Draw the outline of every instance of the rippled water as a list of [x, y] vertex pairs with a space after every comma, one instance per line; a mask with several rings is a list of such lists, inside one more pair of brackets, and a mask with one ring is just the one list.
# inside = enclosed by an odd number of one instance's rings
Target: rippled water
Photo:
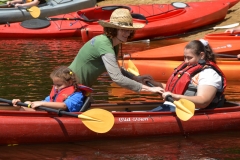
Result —
[[[1, 76], [0, 74], [1, 88], [0, 93], [2, 96], [2, 98], [10, 98], [10, 99], [19, 97], [22, 101], [29, 100], [40, 100], [50, 93], [51, 86], [52, 82], [49, 76], [50, 72], [57, 66], [62, 65], [69, 65], [72, 61], [76, 55], [83, 44], [80, 38], [69, 38], [65, 39], [19, 39], [15, 40], [15, 39], [0, 40], [0, 46]], [[98, 103], [99, 102], [106, 101], [110, 100], [117, 101], [114, 95], [110, 95], [110, 99], [108, 96], [108, 87], [112, 91], [110, 83], [111, 81], [107, 74], [103, 74], [98, 80], [93, 88], [94, 88], [94, 96]], [[166, 45], [166, 43], [161, 43], [157, 42], [147, 43], [146, 42], [140, 43], [130, 43], [122, 46], [122, 53], [130, 53], [157, 47], [162, 45]], [[179, 42], [179, 40], [171, 40], [168, 44]], [[114, 93], [116, 93], [119, 87], [115, 86], [114, 89]]]
[[[237, 130], [236, 132], [225, 132], [225, 133], [193, 135], [187, 138], [180, 135], [177, 136], [145, 137], [130, 139], [116, 139], [59, 144], [29, 145], [23, 145], [7, 147], [8, 146], [0, 146], [0, 160], [5, 159], [48, 159], [53, 160], [57, 159], [76, 160], [99, 159], [122, 159], [120, 160], [139, 159], [149, 160], [156, 159], [200, 159], [205, 157], [219, 159], [240, 159], [240, 135]], [[8, 99], [19, 98], [23, 101], [30, 100], [40, 100], [49, 94], [52, 82], [49, 76], [50, 72], [57, 66], [62, 65], [69, 65], [76, 55], [79, 49], [83, 44], [80, 38], [68, 38], [66, 39], [14, 39], [0, 40], [0, 65], [1, 69], [0, 80], [0, 97]], [[157, 101], [159, 100], [157, 95], [147, 93], [137, 94], [131, 91], [119, 87], [113, 83], [106, 73], [100, 77], [93, 87], [94, 91], [93, 97], [96, 103], [107, 102], [134, 101]], [[143, 42], [139, 43], [131, 43], [123, 45], [122, 53], [130, 53], [180, 42], [180, 40], [165, 40], [163, 41], [154, 41], [150, 43]], [[226, 90], [226, 96], [228, 100], [240, 101], [240, 89], [239, 82], [230, 82]]]
[[240, 141], [239, 132], [224, 132], [222, 133], [196, 134], [186, 138], [180, 135], [178, 136], [145, 137], [128, 139], [130, 138], [113, 139], [92, 141], [77, 142], [75, 143], [53, 144], [25, 145], [14, 146], [8, 147], [4, 146], [0, 146], [0, 160], [13, 159], [13, 160], [18, 159], [31, 160], [35, 159], [56, 160], [240, 160]]

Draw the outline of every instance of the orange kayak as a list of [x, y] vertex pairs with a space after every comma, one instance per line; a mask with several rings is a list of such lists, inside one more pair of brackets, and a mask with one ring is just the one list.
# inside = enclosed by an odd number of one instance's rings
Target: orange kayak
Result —
[[[187, 44], [189, 42], [185, 42], [183, 43], [182, 43], [166, 46], [148, 50], [137, 52], [125, 55], [124, 56], [125, 59], [129, 59], [130, 57], [133, 59], [144, 60], [148, 59], [149, 60], [181, 60], [179, 61], [183, 60], [183, 56], [184, 48]], [[240, 54], [240, 48], [239, 41], [234, 39], [217, 40], [213, 39], [205, 39], [208, 41], [214, 52], [218, 57], [226, 57], [226, 54], [231, 55], [235, 55]]]
[[[167, 81], [167, 80], [171, 75], [173, 71], [176, 67], [182, 63], [182, 61], [178, 61], [162, 60], [132, 60], [132, 61], [136, 66], [138, 69], [140, 74], [142, 75], [147, 74], [152, 76], [155, 80], [162, 81]], [[228, 81], [239, 81], [240, 77], [240, 74], [236, 74], [240, 69], [240, 61], [217, 61], [218, 66], [219, 66], [225, 75]], [[128, 64], [128, 60], [125, 60], [124, 63], [124, 67], [127, 68]], [[122, 64], [121, 60], [120, 62], [119, 60], [119, 64]]]
[[229, 40], [227, 41], [232, 40], [240, 40], [240, 32], [237, 32], [233, 33], [214, 33], [205, 35], [205, 37], [203, 37], [207, 40], [211, 40], [209, 41], [216, 40]]
[[[133, 40], [152, 38], [162, 36], [168, 36], [183, 33], [191, 29], [203, 26], [217, 22], [224, 19], [226, 15], [229, 8], [236, 4], [240, 0], [219, 0], [217, 1], [189, 2], [185, 3], [181, 3], [181, 7], [179, 6], [174, 6], [175, 3], [169, 4], [162, 4], [140, 5], [130, 5], [128, 8], [130, 9], [131, 13], [138, 14], [145, 16], [148, 22], [144, 28], [137, 30]], [[105, 10], [99, 7], [92, 8], [81, 10], [81, 14], [83, 14], [89, 19], [100, 19], [104, 20], [109, 21], [111, 14], [113, 10]], [[91, 23], [87, 23], [81, 30], [81, 34], [83, 42], [86, 42], [95, 36], [103, 33], [103, 28], [96, 22]], [[147, 21], [136, 19], [134, 19], [134, 22], [140, 22], [144, 23]]]

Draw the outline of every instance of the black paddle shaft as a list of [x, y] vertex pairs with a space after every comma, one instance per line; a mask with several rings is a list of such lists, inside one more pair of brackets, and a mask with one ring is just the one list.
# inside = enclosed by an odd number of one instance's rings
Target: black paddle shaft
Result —
[[[86, 22], [96, 22], [100, 20], [98, 19], [90, 19], [76, 18], [54, 18], [46, 17], [45, 16], [46, 20], [50, 21], [63, 20], [78, 20]], [[133, 18], [143, 20], [147, 21], [145, 22], [147, 25], [148, 21], [144, 15], [132, 13], [133, 14], [131, 14]]]
[[[75, 114], [61, 110], [60, 110], [49, 108], [43, 106], [39, 106], [38, 108], [49, 112], [53, 112], [58, 113], [59, 116], [64, 115], [72, 116], [73, 117], [77, 117], [78, 119], [78, 114]], [[3, 102], [13, 105], [12, 101], [10, 100], [0, 98], [0, 101]], [[28, 104], [21, 102], [17, 102], [16, 104], [20, 106], [29, 107], [29, 104]]]
[[[171, 95], [167, 95], [165, 98], [166, 100], [172, 102], [173, 104], [174, 100], [173, 97]], [[155, 87], [152, 83], [147, 81], [146, 83], [148, 86]]]

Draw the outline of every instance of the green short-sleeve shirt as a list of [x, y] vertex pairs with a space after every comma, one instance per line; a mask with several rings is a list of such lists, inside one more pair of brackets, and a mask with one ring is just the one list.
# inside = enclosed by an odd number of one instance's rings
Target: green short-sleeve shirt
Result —
[[101, 56], [107, 53], [111, 53], [117, 56], [118, 50], [118, 46], [114, 47], [113, 46], [111, 41], [107, 36], [103, 35], [100, 35], [93, 38], [83, 45], [83, 46], [79, 51], [77, 55], [69, 67], [77, 76], [79, 79], [81, 84], [91, 87], [98, 77], [100, 75], [104, 72], [106, 72], [106, 69], [102, 60]]

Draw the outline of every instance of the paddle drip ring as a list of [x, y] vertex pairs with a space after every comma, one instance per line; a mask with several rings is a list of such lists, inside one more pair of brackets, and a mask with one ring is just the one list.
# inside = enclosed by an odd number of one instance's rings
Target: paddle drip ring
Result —
[[181, 2], [174, 2], [170, 4], [176, 8], [184, 8], [189, 7], [188, 4]]
[[59, 111], [57, 113], [59, 117], [62, 117], [62, 115], [61, 111], [64, 111], [61, 109], [56, 110]]

